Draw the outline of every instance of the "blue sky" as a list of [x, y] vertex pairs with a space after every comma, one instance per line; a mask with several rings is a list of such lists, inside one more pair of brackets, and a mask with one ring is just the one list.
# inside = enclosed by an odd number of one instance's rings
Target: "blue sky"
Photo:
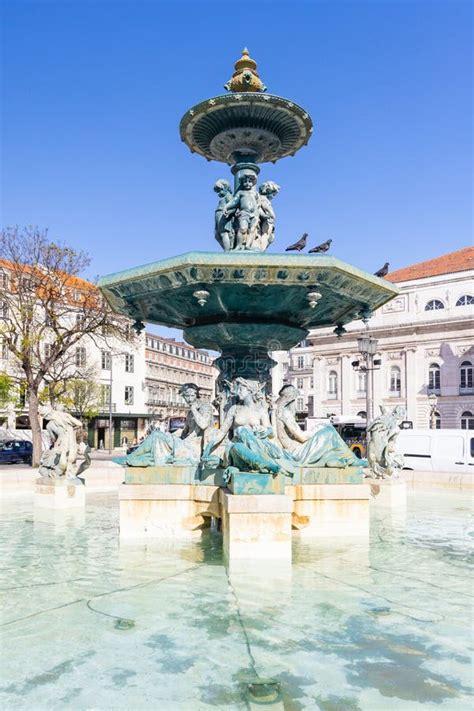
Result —
[[213, 223], [215, 197], [211, 187], [217, 178], [228, 177], [228, 167], [193, 156], [179, 139], [179, 119], [193, 104], [222, 92], [243, 46], [247, 45], [270, 92], [288, 97], [308, 109], [316, 128], [308, 147], [274, 165], [263, 165], [260, 178], [275, 180], [283, 188], [274, 203], [277, 216], [277, 239], [271, 249], [279, 251], [306, 231], [313, 245], [332, 237], [334, 255], [371, 272], [389, 260], [393, 269], [468, 245], [472, 239], [470, 179], [471, 175], [471, 2], [441, 1], [265, 2], [239, 3], [136, 0], [132, 2], [96, 1], [3, 0], [3, 158], [2, 223], [48, 227], [52, 236], [91, 253], [93, 261], [89, 276], [102, 275], [193, 249], [214, 250]]

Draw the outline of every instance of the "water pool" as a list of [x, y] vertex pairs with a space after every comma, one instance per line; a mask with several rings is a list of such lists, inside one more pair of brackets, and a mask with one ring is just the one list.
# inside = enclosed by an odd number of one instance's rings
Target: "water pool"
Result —
[[467, 710], [472, 676], [468, 650], [471, 639], [472, 597], [469, 558], [474, 536], [470, 527], [471, 497], [462, 493], [410, 492], [407, 515], [381, 510], [373, 515], [370, 542], [295, 543], [292, 569], [278, 566], [228, 569], [223, 565], [220, 534], [209, 530], [200, 542], [176, 545], [118, 545], [118, 503], [115, 494], [89, 495], [86, 512], [35, 514], [32, 498], [15, 499], [3, 505], [1, 532], [3, 618], [1, 691], [3, 709], [134, 709], [195, 710], [264, 708], [255, 701], [262, 688], [261, 679], [270, 678], [266, 708], [287, 710], [318, 709], [325, 711], [448, 709]]

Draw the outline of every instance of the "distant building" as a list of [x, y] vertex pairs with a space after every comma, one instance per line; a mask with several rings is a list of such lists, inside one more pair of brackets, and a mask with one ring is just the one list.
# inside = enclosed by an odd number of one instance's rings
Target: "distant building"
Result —
[[[369, 322], [369, 334], [378, 339], [378, 353], [382, 367], [374, 372], [374, 394], [375, 412], [379, 405], [393, 406], [400, 404], [406, 407], [408, 419], [417, 427], [429, 428], [430, 415], [429, 394], [436, 394], [436, 423], [438, 427], [474, 429], [474, 248], [467, 248], [392, 272], [385, 278], [401, 288], [401, 294], [376, 312]], [[347, 334], [338, 339], [330, 329], [313, 330], [306, 340], [288, 353], [280, 352], [272, 354], [278, 364], [273, 370], [274, 392], [285, 382], [291, 382], [300, 390], [301, 396], [297, 404], [300, 418], [332, 415], [366, 415], [366, 374], [354, 370], [351, 363], [359, 358], [357, 339], [366, 329], [360, 320], [346, 326]]]
[[182, 342], [178, 342], [173, 339], [168, 339], [146, 332], [145, 358], [146, 362], [146, 403], [151, 419], [167, 427], [185, 417], [188, 409], [179, 393], [180, 388], [184, 383], [191, 382], [199, 386], [203, 397], [212, 401], [214, 397], [215, 381], [218, 373], [209, 354], [205, 351], [196, 349]]

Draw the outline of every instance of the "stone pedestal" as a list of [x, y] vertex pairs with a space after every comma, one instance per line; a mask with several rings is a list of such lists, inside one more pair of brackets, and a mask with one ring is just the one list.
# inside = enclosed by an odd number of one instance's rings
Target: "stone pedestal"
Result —
[[372, 503], [378, 506], [383, 506], [393, 508], [406, 508], [407, 500], [407, 486], [405, 480], [395, 479], [375, 479], [367, 478], [365, 481], [370, 485], [371, 499]]
[[187, 484], [123, 484], [119, 489], [120, 529], [120, 538], [124, 540], [157, 538], [172, 539], [194, 538], [200, 536], [201, 530], [210, 524], [211, 517], [218, 514], [217, 494], [218, 488], [207, 486], [195, 486]]
[[72, 483], [64, 478], [52, 479], [38, 478], [35, 485], [34, 506], [52, 509], [61, 509], [84, 508], [86, 497], [85, 485]]
[[284, 495], [235, 495], [227, 490], [221, 490], [220, 495], [224, 549], [226, 557], [229, 561], [241, 559], [252, 560], [291, 560], [291, 515], [292, 501], [290, 496]]
[[339, 537], [368, 536], [370, 519], [369, 508], [370, 486], [363, 484], [305, 484], [307, 485], [287, 486], [285, 490], [287, 494], [293, 498], [293, 508], [292, 525], [299, 535], [306, 537]]

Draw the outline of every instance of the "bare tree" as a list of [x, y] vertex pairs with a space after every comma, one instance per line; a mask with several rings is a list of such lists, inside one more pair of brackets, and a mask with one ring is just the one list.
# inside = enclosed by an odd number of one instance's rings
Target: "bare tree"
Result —
[[38, 465], [41, 454], [41, 425], [38, 408], [41, 389], [55, 381], [55, 375], [69, 360], [73, 351], [83, 339], [106, 335], [125, 341], [133, 339], [129, 323], [114, 315], [95, 284], [78, 277], [90, 264], [89, 256], [66, 245], [50, 241], [46, 231], [33, 227], [21, 229], [14, 227], [5, 229], [0, 234], [0, 338], [13, 356], [15, 366], [27, 388], [28, 411], [33, 441], [33, 465]]

